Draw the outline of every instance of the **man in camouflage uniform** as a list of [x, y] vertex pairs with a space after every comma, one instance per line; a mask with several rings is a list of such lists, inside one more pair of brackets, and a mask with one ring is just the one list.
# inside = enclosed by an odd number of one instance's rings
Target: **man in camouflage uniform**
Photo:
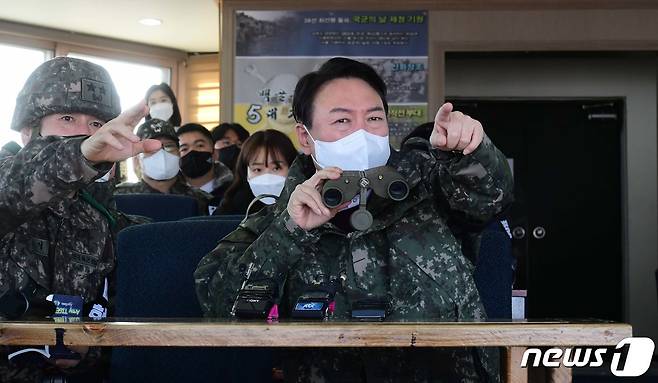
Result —
[[[11, 128], [20, 132], [25, 145], [18, 153], [0, 152], [0, 294], [22, 294], [31, 302], [27, 316], [42, 317], [53, 314], [53, 308], [44, 300], [48, 293], [81, 296], [88, 303], [98, 300], [115, 265], [114, 242], [117, 231], [129, 223], [126, 218], [116, 212], [112, 203], [112, 185], [108, 182], [95, 182], [111, 170], [113, 164], [141, 152], [157, 150], [161, 144], [153, 140], [140, 141], [132, 132], [136, 123], [149, 111], [145, 105], [138, 105], [121, 114], [118, 95], [109, 75], [102, 67], [80, 59], [58, 57], [44, 63], [33, 72], [18, 95]], [[0, 382], [40, 382], [44, 372], [65, 375], [75, 374], [89, 366], [98, 355], [98, 349], [72, 348], [82, 355], [82, 362], [61, 360], [43, 361], [37, 366], [17, 366], [7, 362], [7, 347], [0, 349]]]
[[[251, 269], [250, 280], [268, 280], [278, 283], [279, 311], [285, 318], [297, 298], [317, 283], [346, 276], [344, 287], [336, 293], [334, 319], [349, 318], [352, 303], [370, 298], [386, 300], [391, 305], [386, 321], [479, 321], [487, 319], [472, 277], [473, 266], [464, 256], [448, 225], [449, 220], [485, 223], [512, 202], [512, 178], [505, 157], [485, 135], [480, 123], [458, 112], [452, 112], [452, 104], [444, 104], [438, 112], [430, 141], [414, 138], [398, 152], [392, 151], [382, 158], [388, 166], [394, 167], [409, 185], [409, 196], [398, 203], [371, 193], [366, 204], [375, 220], [365, 231], [354, 231], [347, 220], [355, 208], [345, 204], [331, 210], [324, 206], [319, 192], [325, 180], [339, 178], [342, 170], [331, 166], [363, 155], [368, 161], [380, 155], [375, 145], [364, 144], [362, 154], [350, 149], [360, 134], [366, 136], [365, 142], [386, 142], [388, 134], [386, 88], [380, 77], [367, 65], [343, 58], [328, 60], [318, 71], [306, 75], [297, 84], [293, 103], [299, 141], [303, 151], [290, 168], [286, 184], [277, 203], [251, 216], [201, 261], [194, 275], [200, 304], [207, 316], [228, 317], [247, 270]], [[312, 382], [351, 381], [360, 382], [455, 382], [495, 382], [499, 380], [497, 349], [435, 349], [296, 350], [285, 359], [284, 373], [287, 381]]]
[[[208, 204], [212, 196], [208, 193], [188, 186], [179, 171], [179, 164], [180, 158], [178, 137], [173, 126], [170, 122], [157, 119], [150, 119], [139, 126], [136, 134], [141, 139], [155, 139], [161, 142], [162, 147], [158, 153], [144, 153], [134, 159], [141, 170], [141, 178], [139, 182], [133, 183], [123, 182], [116, 187], [115, 194], [157, 193], [185, 195], [196, 199], [199, 210], [199, 215], [208, 215]], [[156, 169], [152, 170], [148, 168], [155, 165]], [[159, 163], [150, 162], [154, 160]]]

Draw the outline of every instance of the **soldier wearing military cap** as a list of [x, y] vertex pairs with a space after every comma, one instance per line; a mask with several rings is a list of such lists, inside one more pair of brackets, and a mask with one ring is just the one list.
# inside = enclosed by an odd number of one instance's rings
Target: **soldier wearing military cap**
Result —
[[180, 161], [179, 142], [173, 125], [169, 122], [153, 118], [139, 126], [136, 135], [142, 139], [154, 139], [160, 141], [162, 145], [161, 149], [152, 153], [143, 153], [135, 157], [136, 168], [140, 170], [141, 178], [139, 182], [133, 183], [123, 183], [116, 186], [115, 194], [156, 193], [185, 195], [196, 198], [200, 215], [208, 215], [208, 203], [212, 197], [209, 193], [188, 186], [180, 172]]
[[[114, 163], [143, 152], [159, 150], [161, 142], [151, 139], [141, 139], [133, 134], [134, 127], [149, 111], [143, 103], [122, 113], [117, 92], [108, 72], [98, 65], [75, 58], [57, 57], [42, 64], [31, 74], [17, 97], [11, 129], [21, 132], [24, 147], [16, 152], [0, 151], [0, 294], [20, 294], [29, 301], [28, 315], [44, 316], [53, 314], [52, 307], [44, 300], [49, 293], [83, 297], [85, 303], [96, 301], [102, 295], [107, 298], [108, 279], [115, 265], [114, 242], [117, 231], [130, 223], [127, 217], [117, 212], [113, 203], [111, 182], [104, 182]], [[67, 375], [79, 372], [90, 366], [99, 352], [85, 347], [73, 349], [81, 354], [83, 361], [60, 360], [42, 360], [36, 365], [15, 365], [7, 361], [7, 348], [0, 349], [0, 382], [41, 381], [45, 371]]]

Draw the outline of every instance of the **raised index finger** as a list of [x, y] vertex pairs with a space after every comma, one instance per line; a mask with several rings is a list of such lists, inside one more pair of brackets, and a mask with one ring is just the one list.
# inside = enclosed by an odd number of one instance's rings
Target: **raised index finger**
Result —
[[438, 111], [436, 115], [434, 120], [435, 124], [442, 126], [445, 126], [450, 120], [450, 113], [451, 113], [453, 109], [453, 105], [451, 103], [447, 102], [442, 105]]

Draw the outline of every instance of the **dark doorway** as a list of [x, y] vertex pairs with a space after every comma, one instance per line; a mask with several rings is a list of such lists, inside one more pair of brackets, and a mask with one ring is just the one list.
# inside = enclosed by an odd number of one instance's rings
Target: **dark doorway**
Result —
[[454, 99], [455, 108], [481, 121], [488, 135], [513, 163], [516, 201], [509, 213], [510, 226], [514, 235], [513, 247], [517, 263], [515, 289], [528, 289], [527, 318], [595, 318], [622, 321], [622, 301], [621, 156], [624, 103], [622, 99], [594, 100], [543, 100], [539, 101]]

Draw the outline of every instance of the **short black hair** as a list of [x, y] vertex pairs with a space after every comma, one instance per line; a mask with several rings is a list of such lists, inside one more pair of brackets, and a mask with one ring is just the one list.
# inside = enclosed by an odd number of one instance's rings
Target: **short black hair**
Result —
[[179, 128], [176, 132], [177, 137], [180, 137], [182, 134], [192, 132], [198, 132], [204, 135], [210, 142], [213, 146], [215, 141], [212, 135], [209, 130], [202, 125], [195, 123], [187, 123]]
[[298, 82], [294, 91], [293, 104], [293, 115], [296, 121], [303, 124], [310, 129], [312, 124], [313, 103], [318, 90], [325, 84], [333, 80], [341, 78], [354, 78], [362, 80], [372, 87], [379, 95], [382, 101], [386, 114], [388, 114], [388, 104], [386, 98], [387, 92], [386, 85], [382, 79], [371, 66], [361, 62], [342, 57], [335, 57], [324, 63], [317, 71], [311, 72], [303, 76]]
[[221, 140], [225, 135], [227, 131], [232, 130], [235, 132], [241, 142], [244, 143], [248, 137], [249, 138], [250, 134], [241, 124], [237, 123], [232, 123], [224, 122], [215, 127], [212, 131], [212, 135], [215, 141]]
[[[175, 95], [173, 91], [168, 84], [164, 83], [156, 85], [151, 86], [147, 91], [145, 97], [146, 102], [148, 103], [148, 100], [152, 93], [158, 90], [160, 90], [166, 94], [171, 100], [173, 105], [173, 113], [169, 120], [173, 126], [180, 126], [182, 121], [180, 112]], [[146, 121], [151, 120], [150, 112], [145, 118]]]

